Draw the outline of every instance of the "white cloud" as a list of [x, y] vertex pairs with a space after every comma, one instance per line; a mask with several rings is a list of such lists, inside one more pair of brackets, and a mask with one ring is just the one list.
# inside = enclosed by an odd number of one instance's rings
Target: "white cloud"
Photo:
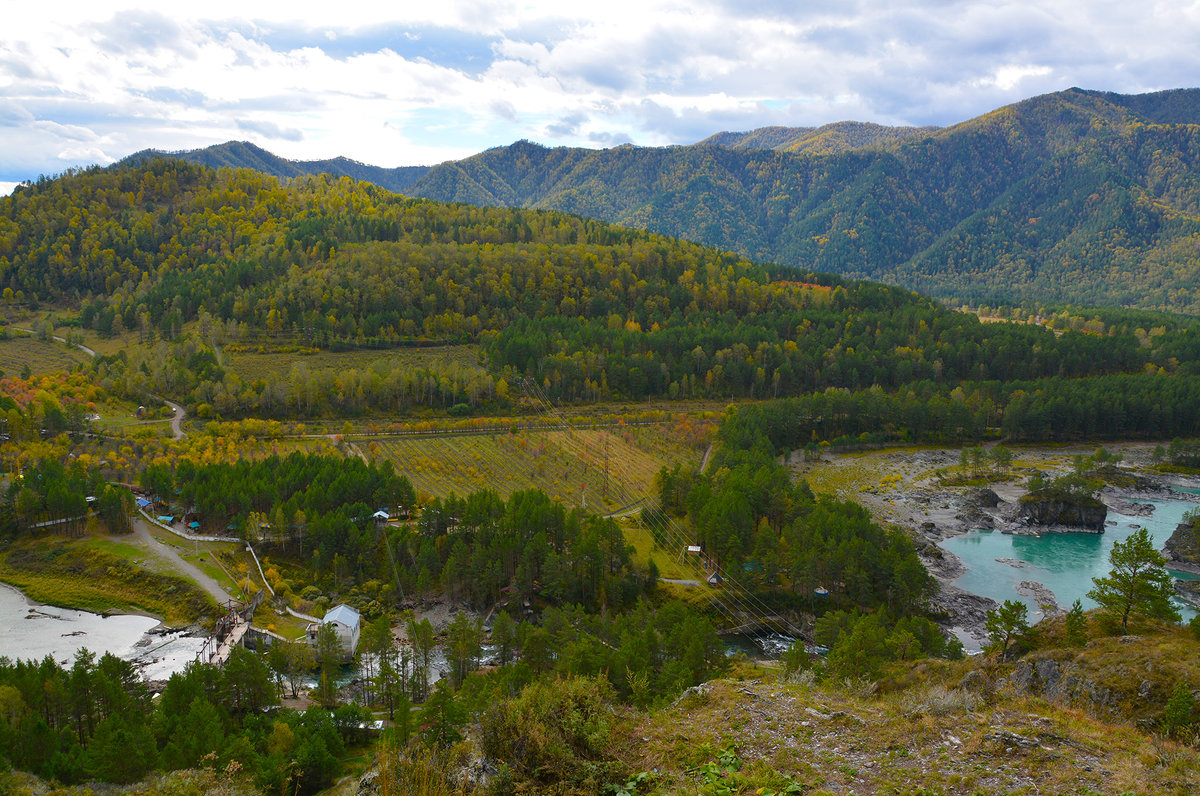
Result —
[[1074, 85], [1131, 93], [1187, 85], [1200, 73], [1200, 2], [1138, 5], [1110, 0], [1021, 0], [999, 5], [983, 0], [838, 0], [739, 2], [735, 0], [621, 0], [574, 9], [548, 0], [473, 0], [420, 4], [213, 1], [187, 8], [120, 0], [116, 2], [9, 4], [0, 38], [0, 178], [21, 179], [87, 162], [105, 162], [146, 146], [177, 150], [245, 137], [289, 158], [321, 158], [341, 154], [379, 165], [437, 162], [529, 136], [549, 144], [592, 145], [630, 140], [640, 144], [687, 143], [721, 129], [745, 129], [769, 124], [816, 125], [843, 119], [912, 124], [950, 124], [1027, 96]]
[[1019, 65], [1010, 65], [997, 68], [991, 75], [979, 79], [973, 84], [982, 87], [993, 86], [1005, 91], [1009, 91], [1017, 87], [1027, 78], [1050, 75], [1052, 70], [1047, 66]]

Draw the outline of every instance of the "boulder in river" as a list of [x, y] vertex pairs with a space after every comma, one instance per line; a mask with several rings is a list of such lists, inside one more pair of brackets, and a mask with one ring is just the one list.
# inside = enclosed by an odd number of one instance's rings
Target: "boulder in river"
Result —
[[1001, 502], [1001, 498], [992, 489], [984, 487], [970, 489], [966, 492], [964, 501], [966, 505], [975, 507], [990, 508], [995, 508]]
[[1103, 533], [1108, 508], [1101, 502], [1094, 498], [1045, 494], [1032, 492], [1021, 498], [1019, 516], [1028, 523], [1043, 526], [1061, 526], [1099, 533]]

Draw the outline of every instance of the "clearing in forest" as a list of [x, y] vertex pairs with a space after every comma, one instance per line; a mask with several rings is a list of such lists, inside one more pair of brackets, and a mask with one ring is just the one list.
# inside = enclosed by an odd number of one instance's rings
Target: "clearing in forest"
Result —
[[273, 373], [287, 377], [295, 364], [312, 373], [328, 371], [341, 372], [352, 369], [365, 371], [373, 368], [386, 371], [427, 369], [446, 372], [452, 368], [483, 372], [477, 361], [479, 345], [459, 345], [399, 348], [382, 350], [363, 349], [341, 352], [319, 350], [310, 352], [298, 351], [272, 351], [254, 344], [230, 343], [222, 347], [221, 361], [226, 368], [247, 381], [265, 377]]
[[594, 510], [614, 513], [653, 493], [655, 476], [661, 468], [683, 463], [698, 466], [701, 454], [673, 438], [668, 424], [634, 428], [576, 429], [565, 431], [526, 431], [485, 435], [449, 434], [440, 436], [382, 437], [355, 442], [375, 460], [391, 460], [399, 472], [410, 478], [419, 493], [442, 498], [452, 493], [462, 496], [488, 487], [505, 496], [517, 490], [537, 488], [570, 506], [586, 505]]
[[40, 375], [73, 370], [76, 366], [90, 360], [89, 356], [60, 342], [38, 340], [34, 337], [15, 334], [0, 340], [0, 369], [6, 377], [20, 377], [27, 367], [30, 375]]

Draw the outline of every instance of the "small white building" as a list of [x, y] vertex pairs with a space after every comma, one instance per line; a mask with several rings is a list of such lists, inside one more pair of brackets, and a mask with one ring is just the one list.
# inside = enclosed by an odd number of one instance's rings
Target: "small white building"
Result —
[[309, 624], [306, 634], [308, 641], [311, 645], [316, 645], [318, 632], [321, 624], [332, 624], [341, 643], [345, 657], [350, 659], [354, 654], [360, 639], [361, 625], [361, 618], [359, 612], [346, 604], [339, 604], [327, 612], [320, 623]]

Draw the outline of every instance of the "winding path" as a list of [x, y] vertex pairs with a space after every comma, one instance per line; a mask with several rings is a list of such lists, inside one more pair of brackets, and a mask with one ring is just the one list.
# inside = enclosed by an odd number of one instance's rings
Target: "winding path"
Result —
[[[55, 335], [51, 335], [51, 339], [58, 342], [71, 345], [81, 351], [93, 358], [97, 357], [97, 352], [89, 347], [81, 343], [70, 343], [63, 337]], [[38, 334], [30, 329], [19, 327], [12, 327], [16, 331], [21, 332], [36, 336]]]
[[183, 559], [173, 548], [155, 539], [143, 519], [135, 515], [132, 520], [134, 534], [142, 545], [169, 565], [181, 575], [195, 583], [219, 603], [223, 604], [232, 600], [232, 596], [222, 588], [218, 582], [199, 568]]
[[173, 416], [171, 422], [172, 435], [174, 440], [180, 440], [186, 437], [186, 432], [183, 431], [181, 425], [186, 416], [186, 412], [183, 407], [167, 399], [155, 396], [160, 400], [173, 409]]

